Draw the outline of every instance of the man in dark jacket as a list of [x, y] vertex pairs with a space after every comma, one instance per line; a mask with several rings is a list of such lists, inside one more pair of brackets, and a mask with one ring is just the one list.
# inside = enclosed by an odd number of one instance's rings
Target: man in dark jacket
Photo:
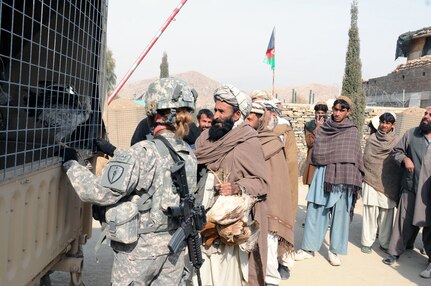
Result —
[[392, 153], [393, 158], [403, 167], [401, 182], [401, 193], [398, 205], [398, 209], [388, 251], [389, 255], [382, 261], [389, 265], [393, 264], [400, 255], [406, 250], [407, 244], [411, 237], [415, 237], [419, 231], [419, 227], [423, 226], [423, 239], [425, 251], [430, 259], [428, 259], [429, 265], [421, 274], [423, 278], [431, 278], [431, 218], [420, 220], [416, 219], [422, 214], [421, 217], [426, 217], [426, 209], [431, 207], [429, 200], [422, 200], [422, 187], [420, 190], [418, 200], [416, 195], [418, 191], [421, 170], [424, 166], [429, 168], [430, 161], [423, 160], [429, 149], [431, 138], [431, 106], [427, 107], [419, 126], [411, 129], [406, 132], [400, 141], [395, 147]]

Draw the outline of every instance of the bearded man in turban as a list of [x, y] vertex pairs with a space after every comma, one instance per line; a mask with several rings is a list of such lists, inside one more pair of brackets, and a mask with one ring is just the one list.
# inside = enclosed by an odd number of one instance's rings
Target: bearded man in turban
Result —
[[[199, 185], [204, 185], [203, 200], [202, 204], [206, 207], [208, 213], [216, 203], [217, 199], [226, 196], [241, 196], [245, 194], [254, 197], [265, 195], [268, 189], [263, 151], [255, 130], [243, 121], [251, 109], [251, 99], [249, 95], [230, 85], [224, 85], [214, 91], [215, 110], [211, 129], [204, 130], [196, 142], [196, 156], [200, 167], [209, 171], [200, 180]], [[260, 230], [258, 236], [257, 243], [251, 251], [244, 248], [242, 244], [228, 243], [224, 240], [217, 238], [203, 250], [204, 263], [201, 269], [202, 285], [264, 285], [264, 278], [266, 270], [267, 236], [267, 216], [266, 205], [264, 201], [260, 201], [252, 207], [246, 217], [258, 223]], [[227, 174], [224, 179], [220, 179], [219, 173]]]
[[397, 163], [402, 167], [400, 196], [392, 234], [389, 245], [388, 256], [382, 261], [386, 264], [391, 265], [403, 254], [412, 238], [416, 236], [421, 226], [422, 228], [422, 239], [425, 252], [428, 257], [428, 261], [427, 268], [419, 274], [420, 276], [427, 279], [431, 278], [431, 214], [430, 209], [431, 203], [430, 194], [430, 185], [431, 163], [430, 159], [431, 125], [431, 106], [427, 106], [419, 126], [408, 130], [394, 148], [391, 154]]

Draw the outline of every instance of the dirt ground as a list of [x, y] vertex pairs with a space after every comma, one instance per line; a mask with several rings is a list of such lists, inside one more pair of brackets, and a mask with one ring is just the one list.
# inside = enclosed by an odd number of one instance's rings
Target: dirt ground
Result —
[[[353, 286], [372, 285], [380, 286], [387, 285], [395, 285], [399, 286], [403, 285], [431, 285], [431, 279], [420, 278], [419, 273], [425, 269], [427, 265], [427, 257], [421, 254], [418, 249], [422, 248], [421, 232], [417, 237], [414, 250], [408, 250], [391, 266], [386, 265], [382, 261], [387, 254], [380, 250], [378, 242], [374, 242], [372, 254], [365, 254], [361, 252], [362, 205], [362, 201], [360, 199], [356, 204], [354, 217], [350, 227], [348, 253], [346, 256], [340, 256], [342, 264], [336, 267], [330, 265], [327, 259], [327, 254], [329, 239], [329, 231], [319, 252], [315, 254], [314, 258], [296, 262], [294, 266], [291, 270], [291, 275], [290, 279], [281, 282], [280, 286], [293, 285], [345, 285]], [[295, 230], [295, 248], [300, 248], [303, 230], [302, 223], [304, 222], [306, 205], [305, 197], [308, 189], [300, 183], [299, 200], [299, 205]]]
[[[415, 244], [416, 248], [405, 252], [393, 266], [388, 266], [382, 263], [385, 253], [378, 249], [378, 241], [374, 244], [372, 254], [363, 254], [361, 250], [362, 204], [359, 200], [355, 209], [355, 215], [351, 224], [349, 238], [348, 255], [341, 257], [342, 265], [337, 267], [331, 266], [327, 260], [327, 254], [329, 234], [319, 252], [312, 259], [296, 262], [291, 271], [291, 277], [287, 280], [282, 282], [279, 286], [296, 285], [326, 285], [330, 286], [347, 285], [351, 286], [374, 285], [378, 286], [391, 285], [403, 286], [412, 285], [431, 285], [431, 279], [424, 279], [419, 276], [420, 272], [427, 267], [427, 257], [421, 254], [418, 249], [422, 247], [421, 234], [419, 234]], [[99, 286], [110, 285], [110, 275], [113, 257], [111, 249], [105, 245], [101, 247], [98, 253], [99, 262], [97, 264], [94, 253], [94, 246], [100, 232], [97, 221], [93, 228], [93, 236], [84, 247], [84, 253], [85, 257], [83, 275], [83, 281], [85, 286]], [[308, 187], [302, 186], [300, 179], [299, 206], [297, 214], [297, 222], [295, 228], [295, 245], [298, 249], [301, 243], [306, 203], [305, 198]], [[51, 275], [52, 286], [69, 285], [69, 274], [58, 272]]]

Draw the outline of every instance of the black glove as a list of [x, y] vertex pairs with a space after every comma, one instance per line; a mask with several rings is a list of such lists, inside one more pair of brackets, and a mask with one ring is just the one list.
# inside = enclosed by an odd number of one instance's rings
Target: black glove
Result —
[[64, 158], [63, 163], [64, 163], [70, 160], [74, 160], [78, 161], [78, 154], [76, 150], [72, 148], [65, 148], [63, 152], [64, 154]]
[[114, 154], [114, 152], [116, 149], [117, 148], [106, 140], [101, 138], [96, 138], [98, 139], [95, 139], [94, 144], [97, 146], [97, 150], [102, 152], [112, 157]]

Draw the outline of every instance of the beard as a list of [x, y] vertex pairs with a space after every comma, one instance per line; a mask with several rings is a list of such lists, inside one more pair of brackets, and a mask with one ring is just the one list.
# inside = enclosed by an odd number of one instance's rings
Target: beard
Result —
[[419, 127], [421, 131], [423, 131], [425, 133], [431, 132], [431, 120], [425, 119], [423, 119], [420, 123]]
[[[212, 120], [212, 125], [209, 129], [209, 140], [213, 142], [218, 140], [224, 136], [226, 134], [233, 128], [234, 124], [233, 117], [231, 117], [224, 120], [216, 119]], [[222, 125], [223, 126], [218, 126], [217, 123], [221, 123]]]
[[278, 119], [271, 116], [271, 118], [270, 118], [268, 123], [267, 128], [272, 131], [277, 125], [278, 123]]

